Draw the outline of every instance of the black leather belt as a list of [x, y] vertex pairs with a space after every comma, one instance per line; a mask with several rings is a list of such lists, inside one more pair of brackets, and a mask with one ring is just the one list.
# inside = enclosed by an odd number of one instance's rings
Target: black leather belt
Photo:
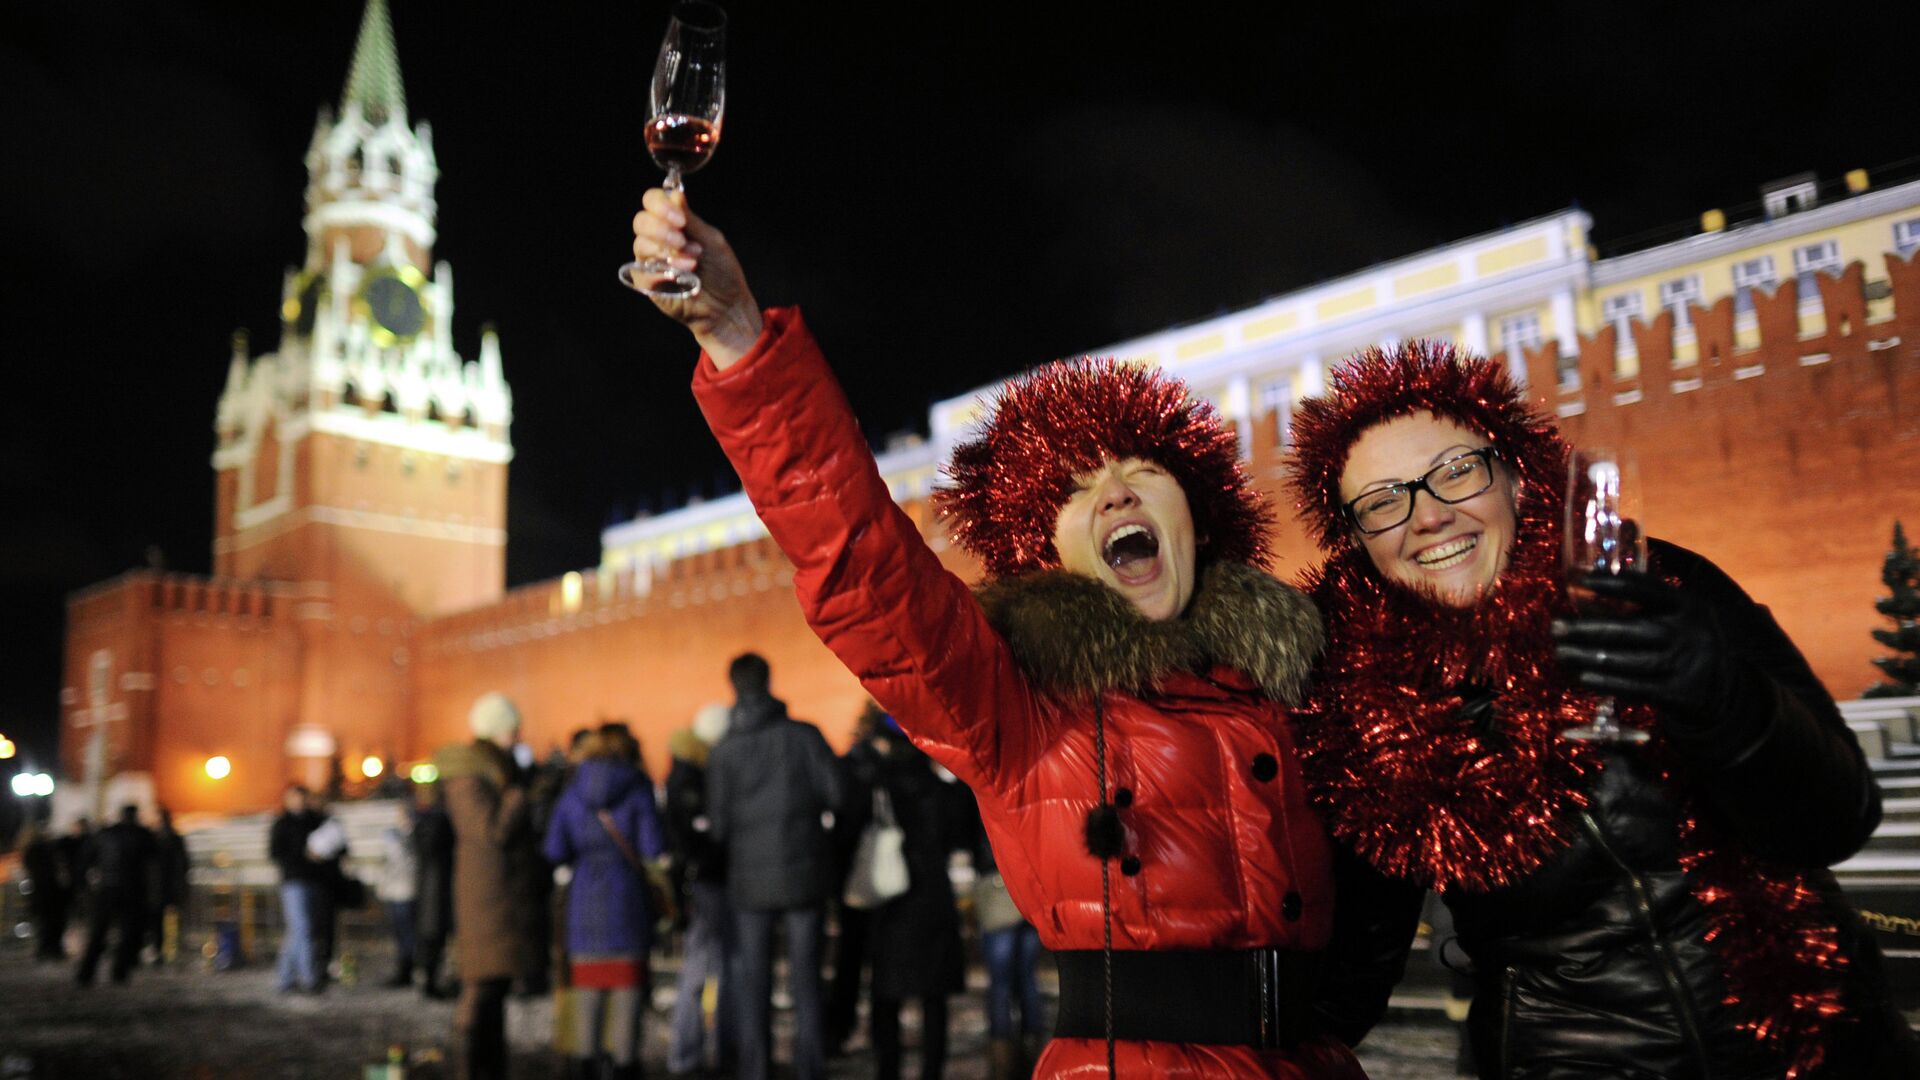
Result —
[[[1261, 1049], [1290, 1048], [1315, 1033], [1310, 1007], [1321, 967], [1321, 954], [1271, 948], [1236, 951], [1116, 951], [1112, 953], [1113, 1037], [1118, 1040], [1243, 1045]], [[1106, 1038], [1103, 954], [1098, 949], [1054, 952], [1061, 980], [1055, 1037], [1102, 1039]]]

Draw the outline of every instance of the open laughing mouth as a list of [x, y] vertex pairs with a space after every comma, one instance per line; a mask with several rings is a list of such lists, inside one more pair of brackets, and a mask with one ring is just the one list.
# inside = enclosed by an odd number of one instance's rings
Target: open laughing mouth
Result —
[[1102, 559], [1124, 584], [1137, 584], [1150, 580], [1158, 571], [1159, 540], [1148, 526], [1136, 522], [1120, 525], [1108, 535], [1102, 549]]
[[1445, 570], [1459, 565], [1471, 557], [1479, 541], [1478, 536], [1465, 536], [1419, 552], [1414, 557], [1414, 561], [1425, 570]]

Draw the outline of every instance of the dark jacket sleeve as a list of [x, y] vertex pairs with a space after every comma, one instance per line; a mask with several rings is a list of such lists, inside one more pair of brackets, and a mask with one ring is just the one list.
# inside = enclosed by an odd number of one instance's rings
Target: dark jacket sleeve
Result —
[[1333, 874], [1335, 887], [1334, 924], [1312, 1010], [1322, 1030], [1350, 1046], [1357, 1045], [1385, 1013], [1393, 989], [1404, 975], [1426, 893], [1419, 885], [1386, 877], [1342, 844], [1334, 844]]
[[1704, 795], [1747, 847], [1764, 857], [1805, 866], [1829, 866], [1856, 853], [1881, 821], [1881, 795], [1863, 753], [1831, 697], [1774, 618], [1710, 560], [1674, 545], [1655, 541], [1655, 568], [1674, 578], [1713, 614], [1730, 654], [1734, 685], [1722, 706], [1706, 725], [1667, 723], [1665, 735], [1695, 769]]

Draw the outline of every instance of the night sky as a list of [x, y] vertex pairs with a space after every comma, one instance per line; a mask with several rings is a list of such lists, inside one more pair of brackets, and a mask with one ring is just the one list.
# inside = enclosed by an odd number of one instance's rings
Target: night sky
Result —
[[[1756, 198], [1761, 181], [1810, 169], [1827, 178], [1920, 156], [1920, 38], [1895, 4], [1327, 4], [1304, 16], [1288, 5], [874, 5], [735, 3], [725, 138], [711, 166], [688, 180], [693, 205], [729, 233], [763, 302], [803, 304], [872, 437], [924, 425], [928, 403], [1057, 355], [1082, 352], [1577, 203], [1594, 215], [1601, 249]], [[282, 269], [302, 260], [303, 157], [319, 106], [339, 100], [362, 1], [12, 3], [0, 9], [0, 356], [6, 375], [0, 426], [0, 597], [13, 624], [0, 673], [0, 727], [44, 763], [53, 747], [65, 594], [162, 555], [168, 568], [205, 573], [211, 564], [213, 418], [234, 328], [250, 327], [256, 354], [276, 347]], [[613, 282], [641, 190], [658, 179], [638, 137], [667, 3], [469, 5], [394, 1], [393, 18], [411, 119], [431, 122], [440, 167], [438, 255], [455, 269], [455, 344], [473, 358], [482, 322], [496, 323], [516, 404], [507, 561], [511, 585], [594, 564], [608, 522], [734, 487], [685, 390], [693, 353], [683, 333]]]

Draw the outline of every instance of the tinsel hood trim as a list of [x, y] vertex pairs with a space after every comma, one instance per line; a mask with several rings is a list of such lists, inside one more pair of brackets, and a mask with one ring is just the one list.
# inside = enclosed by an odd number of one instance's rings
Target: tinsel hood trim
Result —
[[1341, 497], [1340, 478], [1354, 442], [1370, 428], [1398, 417], [1425, 410], [1487, 436], [1520, 482], [1523, 498], [1530, 490], [1554, 502], [1549, 525], [1558, 530], [1559, 503], [1566, 478], [1567, 446], [1548, 416], [1528, 406], [1502, 363], [1464, 353], [1444, 342], [1411, 340], [1389, 351], [1374, 346], [1348, 359], [1330, 372], [1328, 393], [1302, 401], [1296, 408], [1291, 428], [1294, 450], [1286, 465], [1299, 500], [1296, 507], [1325, 551], [1347, 546], [1354, 533]]
[[1153, 690], [1170, 673], [1181, 670], [1203, 673], [1217, 663], [1244, 672], [1272, 699], [1298, 705], [1325, 639], [1319, 612], [1305, 594], [1261, 571], [1237, 563], [1215, 562], [1203, 567], [1190, 608], [1181, 618], [1148, 621], [1120, 594], [1096, 580], [1064, 570], [1043, 570], [990, 581], [976, 592], [987, 618], [1009, 644], [1017, 663], [1037, 692], [1063, 697], [1085, 697], [1112, 690], [1140, 693]]
[[1000, 390], [979, 436], [956, 447], [934, 500], [956, 543], [982, 560], [989, 574], [998, 577], [1060, 566], [1052, 538], [1055, 521], [1073, 491], [1075, 477], [1097, 469], [1106, 461], [1134, 457], [1158, 463], [1172, 474], [1187, 496], [1201, 555], [1214, 561], [1266, 566], [1273, 513], [1265, 498], [1254, 488], [1239, 453], [1236, 433], [1205, 400], [1191, 394], [1183, 381], [1143, 365], [1088, 358], [1048, 363]]

